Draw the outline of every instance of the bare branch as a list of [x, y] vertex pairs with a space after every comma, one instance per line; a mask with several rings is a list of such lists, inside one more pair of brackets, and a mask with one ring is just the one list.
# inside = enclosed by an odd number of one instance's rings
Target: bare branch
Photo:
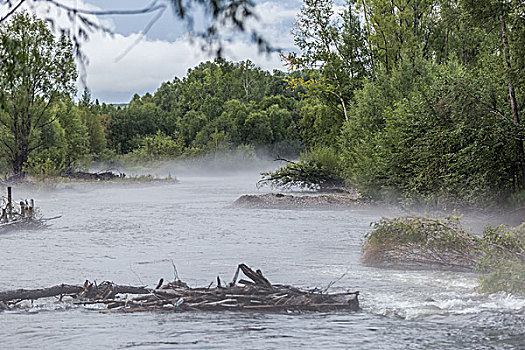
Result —
[[1, 23], [11, 16], [14, 12], [16, 12], [21, 5], [26, 1], [24, 0], [20, 0], [18, 4], [12, 7], [10, 10], [4, 17], [0, 18], [0, 23]]

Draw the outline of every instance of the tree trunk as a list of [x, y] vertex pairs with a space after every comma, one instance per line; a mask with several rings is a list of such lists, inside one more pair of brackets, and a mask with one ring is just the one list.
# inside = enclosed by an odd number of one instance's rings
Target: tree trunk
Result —
[[[520, 124], [519, 116], [514, 87], [512, 82], [511, 69], [511, 65], [508, 44], [506, 23], [503, 16], [501, 14], [500, 19], [505, 63], [507, 74], [507, 80], [511, 110], [514, 124], [517, 126]], [[525, 154], [523, 146], [523, 140], [517, 138], [516, 141], [517, 147], [517, 151], [519, 166], [521, 173], [521, 186], [525, 186]]]
[[17, 140], [17, 144], [15, 144], [15, 153], [13, 163], [13, 169], [15, 176], [19, 176], [24, 174], [24, 167], [28, 160], [29, 152], [27, 144], [27, 139], [23, 136]]

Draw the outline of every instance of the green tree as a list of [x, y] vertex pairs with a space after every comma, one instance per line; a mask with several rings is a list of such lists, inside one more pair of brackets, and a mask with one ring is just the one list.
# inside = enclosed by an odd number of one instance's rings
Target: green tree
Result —
[[397, 101], [394, 106], [383, 111], [384, 125], [365, 140], [354, 146], [354, 156], [348, 167], [354, 172], [354, 181], [364, 193], [373, 197], [391, 200], [407, 200], [413, 203], [444, 204], [458, 201], [474, 205], [478, 203], [489, 205], [500, 202], [515, 189], [515, 178], [519, 172], [513, 165], [517, 158], [511, 151], [514, 144], [510, 137], [512, 125], [503, 123], [485, 103], [495, 91], [495, 84], [457, 64], [444, 65], [433, 65], [428, 69], [431, 80], [425, 86], [411, 91], [408, 96]]
[[295, 43], [302, 51], [300, 55], [292, 53], [285, 58], [291, 68], [314, 69], [319, 72], [319, 76], [306, 79], [290, 77], [289, 81], [293, 88], [303, 87], [314, 96], [324, 96], [325, 101], [341, 108], [344, 120], [348, 121], [348, 103], [352, 99], [354, 90], [359, 87], [367, 73], [367, 67], [369, 63], [369, 55], [364, 36], [353, 1], [348, 1], [343, 12], [335, 13], [333, 0], [305, 0], [292, 31]]
[[44, 128], [53, 123], [57, 118], [52, 109], [54, 103], [63, 97], [71, 94], [74, 90], [74, 84], [77, 74], [70, 41], [65, 35], [56, 40], [43, 21], [24, 13], [15, 15], [9, 22], [3, 22], [0, 28], [0, 111], [0, 125], [2, 137], [0, 141], [0, 152], [8, 159], [13, 171], [16, 175], [22, 175], [30, 154], [44, 145], [39, 136]]
[[162, 114], [155, 104], [148, 100], [148, 96], [144, 96], [144, 102], [139, 95], [135, 95], [133, 99], [128, 106], [122, 109], [114, 110], [111, 116], [111, 122], [109, 126], [109, 139], [114, 149], [119, 153], [128, 153], [138, 146], [138, 142], [141, 137], [148, 135], [154, 135], [160, 129]]
[[485, 69], [503, 73], [506, 85], [502, 88], [507, 90], [508, 107], [503, 110], [492, 109], [492, 112], [498, 114], [502, 119], [502, 123], [509, 115], [516, 129], [515, 146], [519, 167], [521, 171], [521, 186], [525, 187], [525, 155], [523, 139], [524, 129], [522, 124], [525, 99], [525, 4], [518, 0], [483, 0], [479, 1], [463, 0], [463, 6], [471, 16], [474, 25], [486, 29], [489, 34], [498, 27], [499, 39], [498, 52], [494, 52], [498, 59], [495, 60], [496, 66], [484, 66]]
[[90, 109], [79, 107], [81, 116], [82, 122], [86, 128], [89, 148], [89, 153], [96, 155], [101, 154], [105, 150], [107, 141], [106, 142], [106, 138], [100, 115], [92, 113]]
[[25, 168], [31, 174], [38, 174], [42, 176], [54, 175], [64, 171], [72, 170], [77, 164], [89, 151], [89, 142], [88, 133], [86, 127], [82, 121], [82, 111], [70, 100], [55, 102], [51, 112], [56, 116], [52, 123], [39, 130], [38, 136], [42, 146], [31, 153]]
[[257, 145], [268, 145], [272, 143], [274, 139], [273, 131], [272, 131], [270, 119], [266, 111], [252, 111], [248, 116], [245, 121], [244, 125], [246, 132], [247, 138], [253, 143]]
[[435, 23], [440, 19], [439, 9], [442, 1], [437, 0], [421, 0], [417, 1], [405, 0], [360, 0], [359, 4], [363, 11], [368, 31], [368, 38], [376, 61], [390, 73], [403, 59], [412, 62], [421, 57], [431, 57], [432, 49], [430, 41], [435, 30]]
[[140, 145], [137, 149], [133, 150], [133, 154], [144, 161], [158, 160], [174, 158], [181, 155], [183, 151], [183, 147], [182, 140], [174, 135], [176, 138], [174, 139], [171, 137], [164, 135], [160, 130], [153, 136], [146, 136], [140, 141]]

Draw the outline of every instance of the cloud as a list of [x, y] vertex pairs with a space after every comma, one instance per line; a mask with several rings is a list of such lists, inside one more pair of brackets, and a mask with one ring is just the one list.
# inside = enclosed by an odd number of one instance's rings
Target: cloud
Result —
[[[92, 92], [92, 96], [106, 102], [128, 102], [135, 93], [154, 92], [162, 82], [171, 80], [176, 76], [180, 78], [184, 77], [188, 69], [193, 67], [204, 61], [213, 59], [214, 55], [202, 50], [200, 45], [187, 36], [181, 37], [174, 41], [144, 39], [136, 42], [140, 34], [134, 34], [126, 36], [118, 34], [111, 36], [98, 33], [90, 37], [89, 42], [84, 45], [83, 50], [90, 60], [87, 68], [87, 84]], [[274, 46], [289, 49], [293, 48], [293, 38], [290, 33], [291, 27], [298, 9], [272, 2], [266, 2], [256, 5], [259, 22], [250, 24], [255, 29]], [[259, 53], [257, 46], [246, 37], [240, 36], [224, 44], [224, 57], [230, 60], [237, 61], [249, 59], [264, 70], [285, 69], [278, 53], [267, 54]], [[131, 50], [124, 55], [122, 59], [116, 60], [132, 46]]]
[[259, 17], [259, 20], [251, 25], [253, 29], [257, 30], [264, 37], [269, 39], [274, 46], [283, 49], [292, 49], [294, 46], [293, 37], [291, 34], [291, 30], [300, 7], [297, 3], [290, 5], [269, 1], [255, 5], [255, 14]]
[[[142, 94], [155, 91], [162, 82], [171, 80], [176, 76], [180, 78], [184, 77], [188, 69], [208, 60], [212, 60], [214, 56], [206, 51], [202, 50], [199, 44], [191, 41], [188, 37], [181, 38], [173, 42], [161, 41], [142, 40], [137, 43], [138, 34], [128, 36], [116, 35], [110, 37], [99, 33], [91, 37], [89, 42], [84, 45], [83, 49], [89, 60], [86, 70], [86, 79], [88, 87], [92, 92], [92, 96], [103, 101], [128, 96], [125, 100], [111, 101], [107, 102], [128, 102], [134, 93]], [[249, 59], [262, 68], [269, 70], [283, 68], [279, 55], [275, 53], [270, 55], [259, 54], [257, 46], [251, 43], [236, 41], [226, 44], [224, 52], [225, 58], [236, 61]], [[134, 46], [121, 59], [117, 60], [130, 46]]]
[[[203, 51], [191, 44], [189, 39], [182, 38], [174, 42], [143, 40], [136, 42], [139, 37], [138, 33], [128, 36], [118, 34], [111, 36], [99, 33], [93, 35], [83, 48], [90, 61], [86, 68], [88, 86], [92, 91], [94, 96], [97, 96], [99, 91], [113, 91], [119, 93], [127, 92], [131, 95], [136, 92], [141, 93], [155, 89], [164, 81], [173, 79], [174, 76], [183, 76], [188, 68], [208, 58]], [[130, 51], [126, 52], [131, 47]]]
[[[83, 43], [81, 49], [88, 59], [88, 63], [85, 69], [85, 80], [94, 98], [110, 103], [128, 102], [135, 93], [143, 94], [147, 92], [154, 92], [165, 81], [171, 80], [176, 76], [180, 78], [184, 77], [188, 69], [193, 67], [204, 61], [213, 59], [214, 55], [202, 50], [200, 44], [192, 41], [188, 34], [173, 41], [145, 39], [140, 40], [139, 33], [142, 28], [138, 27], [136, 33], [125, 35], [119, 34], [109, 35], [99, 32], [91, 33], [87, 41]], [[271, 0], [256, 5], [254, 10], [260, 20], [248, 23], [248, 28], [257, 30], [274, 47], [281, 48], [286, 51], [293, 50], [293, 38], [290, 31], [301, 2], [294, 1], [278, 3]], [[251, 42], [249, 36], [231, 33], [231, 40], [225, 43], [223, 54], [226, 59], [237, 61], [249, 59], [264, 70], [284, 69], [278, 53], [260, 54], [257, 45]], [[68, 27], [71, 23], [64, 12], [51, 13], [45, 5], [35, 7], [34, 11], [41, 16], [52, 15], [59, 26]], [[111, 19], [102, 18], [91, 16], [92, 20], [118, 31]], [[99, 8], [78, 0], [77, 5], [82, 8], [98, 10]], [[82, 83], [78, 83], [79, 90], [83, 89]], [[74, 4], [74, 0], [69, 0], [68, 4]]]

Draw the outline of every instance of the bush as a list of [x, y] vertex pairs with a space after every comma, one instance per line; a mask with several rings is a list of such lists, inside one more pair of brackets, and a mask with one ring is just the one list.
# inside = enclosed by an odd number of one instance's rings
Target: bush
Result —
[[62, 166], [49, 158], [44, 159], [31, 160], [27, 163], [25, 171], [36, 180], [44, 182], [56, 177], [60, 174], [63, 169]]
[[376, 266], [392, 267], [399, 266], [417, 268], [428, 267], [461, 270], [473, 270], [481, 253], [479, 240], [462, 229], [458, 218], [454, 216], [449, 216], [441, 220], [424, 217], [402, 217], [391, 219], [382, 219], [378, 222], [372, 224], [374, 230], [365, 236], [365, 241], [362, 248], [362, 261], [366, 264]]
[[262, 177], [258, 184], [260, 186], [269, 185], [289, 189], [293, 187], [297, 187], [322, 191], [333, 190], [339, 188], [344, 187], [344, 181], [340, 169], [340, 157], [333, 148], [327, 147], [321, 147], [302, 154], [298, 162], [287, 161], [287, 164], [272, 172], [261, 173]]
[[421, 83], [404, 90], [404, 96], [397, 96], [390, 89], [398, 89], [398, 80], [395, 75], [386, 83], [383, 78], [367, 84], [357, 96], [364, 97], [352, 110], [351, 119], [344, 127], [341, 138], [347, 174], [363, 195], [382, 200], [402, 201], [411, 204], [421, 203], [433, 206], [459, 204], [491, 206], [503, 202], [516, 187], [516, 180], [519, 175], [516, 160], [516, 144], [511, 136], [515, 133], [510, 123], [505, 123], [501, 116], [493, 114], [485, 101], [490, 101], [495, 88], [494, 83], [455, 64], [440, 65], [426, 64], [422, 69]]
[[503, 291], [521, 293], [525, 293], [525, 235], [522, 227], [514, 229], [509, 229], [503, 226], [495, 227], [487, 226], [484, 231], [483, 236], [484, 249], [486, 253], [479, 263], [477, 269], [484, 274], [481, 280], [481, 290], [485, 292], [492, 292]]
[[524, 227], [510, 229], [503, 226], [497, 227], [486, 226], [482, 237], [474, 236], [462, 228], [458, 217], [447, 217], [443, 219], [433, 219], [426, 217], [399, 217], [392, 219], [382, 219], [378, 222], [372, 224], [374, 230], [366, 235], [362, 248], [362, 260], [365, 264], [382, 267], [437, 268], [457, 270], [474, 270], [482, 273], [480, 289], [485, 292], [504, 291], [518, 293], [525, 293], [525, 232]]

